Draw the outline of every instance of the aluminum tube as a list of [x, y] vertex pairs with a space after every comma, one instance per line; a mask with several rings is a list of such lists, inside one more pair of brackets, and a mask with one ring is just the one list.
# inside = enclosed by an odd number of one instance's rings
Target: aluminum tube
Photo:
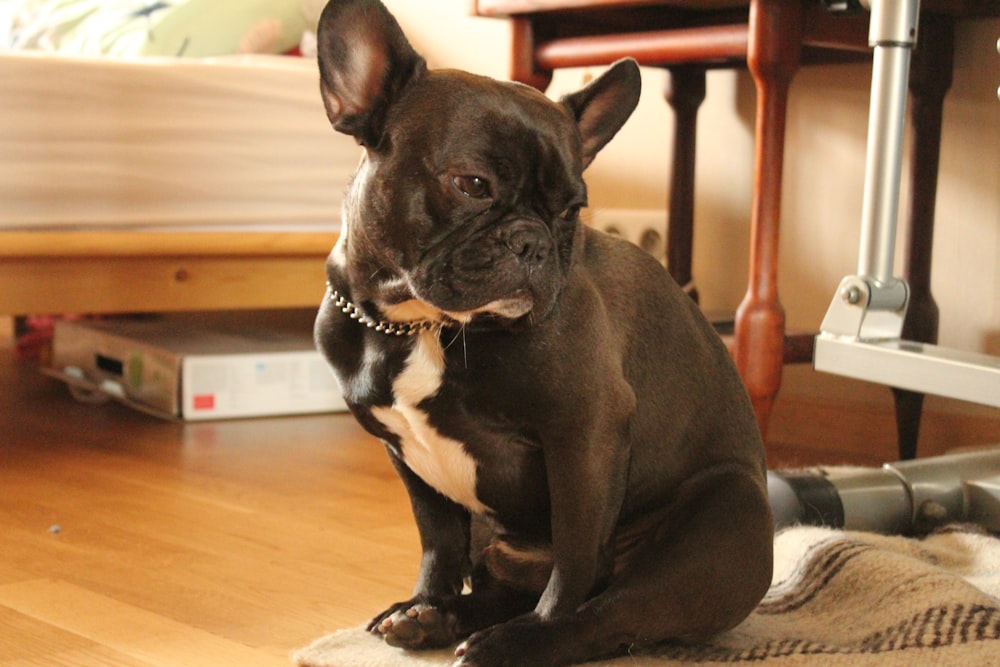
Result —
[[828, 479], [836, 489], [842, 505], [844, 514], [844, 528], [850, 530], [872, 531], [884, 534], [900, 534], [910, 530], [913, 511], [909, 490], [898, 476], [887, 470], [867, 470], [840, 471], [834, 470], [828, 471]]
[[970, 512], [969, 499], [965, 485], [966, 481], [1000, 476], [1000, 450], [992, 448], [973, 452], [947, 455], [885, 464], [884, 469], [893, 471], [903, 479], [911, 490], [913, 501], [913, 521], [916, 526], [926, 528], [945, 523], [965, 520]]
[[861, 237], [858, 275], [875, 280], [877, 284], [887, 285], [893, 282], [894, 249], [899, 205], [903, 136], [908, 85], [910, 47], [904, 45], [876, 46], [874, 57], [867, 146]]

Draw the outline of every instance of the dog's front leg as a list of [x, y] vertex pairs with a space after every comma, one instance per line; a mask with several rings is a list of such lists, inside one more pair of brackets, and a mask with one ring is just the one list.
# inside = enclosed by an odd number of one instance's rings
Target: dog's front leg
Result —
[[[589, 441], [581, 440], [546, 454], [551, 504], [553, 570], [534, 612], [539, 618], [546, 619], [573, 612], [607, 580], [613, 567], [611, 545], [614, 529], [623, 500], [626, 486], [627, 457], [622, 455], [618, 435], [593, 435]], [[578, 442], [588, 442], [583, 447]]]
[[490, 667], [508, 664], [550, 666], [564, 663], [550, 637], [555, 624], [574, 616], [581, 605], [607, 584], [613, 569], [612, 538], [627, 486], [628, 454], [620, 428], [609, 427], [562, 440], [558, 445], [546, 447], [545, 456], [551, 504], [551, 518], [553, 569], [544, 591], [533, 611], [512, 620], [475, 633], [458, 648], [459, 664]]
[[466, 509], [435, 491], [407, 467], [391, 447], [387, 447], [392, 461], [408, 492], [422, 547], [421, 566], [411, 599], [394, 604], [373, 619], [368, 626], [369, 631], [383, 635], [387, 643], [409, 649], [444, 647], [457, 641], [457, 619], [454, 612], [455, 602], [461, 593], [465, 576], [469, 574], [471, 567], [469, 555], [470, 533], [470, 515]]

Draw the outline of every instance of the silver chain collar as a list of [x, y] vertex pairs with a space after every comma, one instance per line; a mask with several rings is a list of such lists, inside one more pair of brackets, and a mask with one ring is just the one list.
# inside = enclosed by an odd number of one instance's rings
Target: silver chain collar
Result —
[[412, 336], [424, 331], [437, 332], [443, 327], [443, 323], [431, 321], [401, 322], [392, 322], [371, 319], [356, 305], [348, 300], [327, 282], [327, 287], [330, 293], [330, 299], [336, 307], [351, 318], [371, 329], [389, 335], [404, 337]]

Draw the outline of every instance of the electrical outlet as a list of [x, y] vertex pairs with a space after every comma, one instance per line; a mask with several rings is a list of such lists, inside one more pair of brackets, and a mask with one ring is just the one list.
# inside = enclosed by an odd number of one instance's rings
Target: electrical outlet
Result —
[[623, 209], [595, 208], [590, 211], [589, 224], [593, 227], [607, 233], [621, 237], [640, 247], [661, 262], [666, 262], [666, 211], [659, 209]]

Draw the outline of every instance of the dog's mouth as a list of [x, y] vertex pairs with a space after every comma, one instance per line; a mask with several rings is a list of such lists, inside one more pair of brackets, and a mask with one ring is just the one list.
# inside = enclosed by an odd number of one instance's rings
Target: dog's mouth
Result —
[[381, 310], [390, 321], [408, 323], [425, 322], [448, 326], [461, 326], [480, 321], [515, 321], [527, 315], [533, 310], [534, 301], [530, 293], [525, 289], [507, 297], [497, 299], [475, 308], [463, 310], [449, 310], [437, 307], [425, 300], [415, 297], [394, 304], [381, 306]]
[[533, 299], [526, 289], [508, 297], [494, 300], [481, 307], [465, 311], [445, 311], [446, 316], [463, 323], [468, 323], [479, 317], [484, 317], [505, 320], [516, 320], [530, 313], [534, 304]]

